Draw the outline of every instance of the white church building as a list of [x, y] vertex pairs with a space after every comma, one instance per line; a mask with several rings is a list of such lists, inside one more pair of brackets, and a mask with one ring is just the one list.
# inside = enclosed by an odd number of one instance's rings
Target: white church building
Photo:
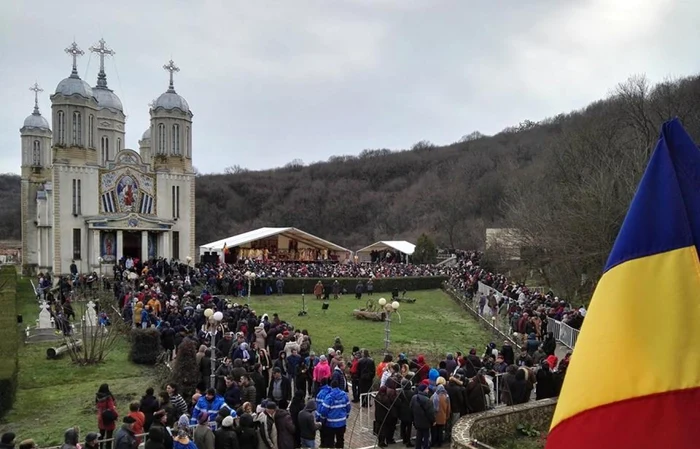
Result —
[[78, 76], [77, 58], [85, 53], [74, 42], [66, 51], [73, 59], [71, 75], [59, 82], [51, 99], [51, 126], [38, 109], [38, 95], [42, 90], [35, 84], [31, 89], [35, 94], [35, 108], [20, 130], [22, 154], [21, 170], [22, 260], [25, 273], [50, 272], [55, 275], [68, 273], [73, 260], [81, 273], [96, 272], [110, 273], [113, 264], [125, 257], [146, 260], [159, 257], [187, 260], [195, 254], [195, 176], [192, 164], [192, 113], [186, 100], [175, 92], [173, 74], [179, 70], [171, 60], [164, 68], [170, 73], [169, 87], [150, 106], [150, 125], [139, 142], [139, 152], [124, 148], [126, 119], [121, 99], [108, 87], [103, 58], [115, 54], [101, 41], [89, 50], [100, 57], [100, 66], [96, 84], [93, 88]]

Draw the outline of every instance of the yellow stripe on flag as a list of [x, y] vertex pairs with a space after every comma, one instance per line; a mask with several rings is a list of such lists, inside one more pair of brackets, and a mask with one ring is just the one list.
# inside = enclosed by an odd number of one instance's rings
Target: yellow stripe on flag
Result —
[[683, 352], [682, 348], [695, 348], [700, 342], [700, 293], [700, 265], [696, 248], [692, 246], [628, 261], [610, 269], [601, 278], [594, 295], [566, 375], [566, 381], [555, 412], [551, 427], [579, 413], [604, 405], [637, 397], [700, 386], [700, 351], [694, 350]]

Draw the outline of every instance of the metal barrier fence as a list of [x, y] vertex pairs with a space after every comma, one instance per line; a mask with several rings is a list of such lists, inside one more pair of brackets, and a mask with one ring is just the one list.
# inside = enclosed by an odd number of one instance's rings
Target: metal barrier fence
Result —
[[[499, 301], [502, 295], [496, 290], [480, 282], [479, 281], [478, 293], [470, 299], [462, 294], [451, 286], [450, 287], [458, 297], [463, 298], [464, 303], [495, 329], [508, 336], [513, 335], [513, 330], [510, 325], [507, 314], [507, 306], [505, 305], [493, 311], [486, 303], [483, 307], [479, 304], [481, 292], [486, 296], [493, 294]], [[563, 322], [552, 319], [548, 319], [548, 331], [552, 331], [556, 340], [570, 349], [574, 349], [580, 331]], [[517, 341], [516, 344], [522, 343]]]

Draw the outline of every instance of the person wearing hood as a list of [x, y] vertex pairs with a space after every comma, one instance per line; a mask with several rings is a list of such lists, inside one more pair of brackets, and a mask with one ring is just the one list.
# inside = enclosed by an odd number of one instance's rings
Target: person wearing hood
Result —
[[411, 400], [410, 405], [413, 417], [413, 423], [416, 430], [416, 449], [430, 449], [430, 431], [435, 421], [435, 411], [432, 402], [427, 395], [428, 387], [424, 384], [420, 384]]
[[143, 449], [165, 449], [164, 441], [163, 428], [159, 426], [153, 425], [149, 430], [147, 435], [145, 444]]
[[123, 419], [122, 427], [116, 432], [114, 439], [114, 449], [137, 449], [139, 444], [134, 433], [133, 427], [136, 422], [134, 417], [126, 415]]
[[139, 409], [145, 415], [144, 431], [148, 431], [153, 422], [153, 414], [160, 409], [158, 401], [154, 395], [154, 389], [150, 387], [146, 389], [145, 395], [141, 398]]
[[258, 434], [255, 429], [255, 425], [253, 415], [248, 413], [245, 413], [240, 416], [239, 425], [236, 429], [237, 436], [239, 447], [241, 449], [258, 449], [259, 439]]
[[375, 398], [375, 406], [374, 431], [378, 438], [378, 447], [387, 447], [393, 438], [399, 411], [396, 402], [397, 395], [395, 390], [389, 389], [385, 386], [381, 386]]
[[546, 360], [541, 362], [540, 368], [536, 374], [536, 400], [551, 398], [557, 396], [555, 377], [554, 376], [550, 369], [550, 364]]
[[540, 344], [540, 343], [537, 339], [536, 335], [533, 331], [528, 335], [527, 339], [526, 346], [527, 353], [531, 356], [535, 355], [534, 354], [537, 350]]
[[339, 351], [342, 353], [344, 353], [344, 347], [341, 341], [340, 337], [335, 337], [333, 348], [335, 351]]
[[513, 348], [508, 340], [505, 340], [501, 349], [501, 353], [507, 366], [515, 364], [515, 357]]
[[283, 408], [279, 408], [274, 415], [274, 420], [277, 431], [277, 449], [293, 449], [299, 447], [295, 445], [295, 433], [296, 429], [289, 411]]
[[111, 441], [102, 443], [101, 444], [102, 449], [112, 449], [112, 440], [113, 433], [116, 427], [116, 423], [119, 416], [116, 409], [116, 403], [110, 390], [108, 384], [101, 384], [95, 398], [97, 413], [98, 428], [100, 432], [100, 440], [102, 441], [106, 439]]
[[187, 431], [183, 429], [179, 429], [177, 436], [173, 440], [173, 449], [198, 449], [194, 442], [190, 440]]
[[0, 449], [14, 449], [15, 445], [15, 434], [12, 432], [8, 432], [1, 435], [0, 440]]
[[457, 363], [452, 353], [447, 353], [445, 363], [445, 368], [450, 375], [454, 373], [457, 368]]
[[70, 428], [65, 431], [64, 436], [64, 444], [59, 449], [75, 449], [78, 447], [79, 437], [79, 430], [76, 428]]
[[239, 449], [238, 437], [234, 428], [234, 418], [228, 415], [222, 422], [222, 426], [214, 433], [215, 449]]
[[300, 390], [296, 390], [290, 404], [289, 411], [291, 415], [292, 421], [295, 427], [294, 438], [294, 447], [297, 448], [301, 447], [301, 443], [300, 430], [298, 419], [299, 414], [304, 408], [305, 391]]
[[439, 377], [436, 382], [436, 390], [431, 399], [435, 413], [435, 422], [431, 430], [431, 439], [433, 447], [441, 447], [443, 443], [444, 433], [445, 426], [450, 422], [452, 413], [450, 398], [445, 388], [445, 378]]
[[554, 337], [553, 332], [548, 332], [542, 344], [543, 352], [548, 356], [554, 355], [556, 350], [556, 340]]
[[412, 386], [411, 382], [407, 379], [401, 379], [401, 389], [397, 390], [398, 398], [397, 402], [398, 410], [398, 417], [400, 421], [400, 436], [403, 442], [406, 447], [412, 447], [411, 441], [411, 437], [413, 417], [412, 411], [410, 406], [413, 395]]
[[487, 397], [490, 393], [490, 389], [483, 374], [479, 373], [470, 380], [466, 387], [469, 410], [472, 413], [476, 413], [485, 411], [487, 407]]
[[298, 426], [300, 437], [301, 446], [299, 447], [310, 449], [315, 449], [316, 445], [315, 441], [317, 432], [321, 427], [321, 423], [316, 421], [316, 415], [317, 405], [315, 399], [310, 399], [306, 404], [303, 410], [298, 413]]
[[419, 384], [422, 380], [427, 379], [431, 368], [430, 367], [425, 360], [424, 356], [422, 354], [417, 356], [416, 363], [417, 366], [416, 369], [415, 379], [414, 382]]
[[320, 361], [315, 367], [313, 373], [313, 377], [314, 385], [318, 386], [323, 378], [330, 378], [332, 373], [326, 357], [324, 354], [319, 357]]
[[215, 449], [215, 439], [213, 431], [209, 426], [209, 417], [207, 412], [202, 412], [198, 417], [198, 423], [193, 432], [193, 440], [198, 449]]

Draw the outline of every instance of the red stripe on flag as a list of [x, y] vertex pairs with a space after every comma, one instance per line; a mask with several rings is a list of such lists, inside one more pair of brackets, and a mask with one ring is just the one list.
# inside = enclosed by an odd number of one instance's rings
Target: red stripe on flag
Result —
[[[645, 396], [605, 405], [581, 413], [563, 421], [554, 428], [548, 436], [546, 449], [627, 449], [656, 449], [660, 448], [679, 449], [697, 449], [700, 445], [698, 426], [700, 422], [700, 387]], [[584, 393], [580, 394], [594, 394], [594, 392]]]

